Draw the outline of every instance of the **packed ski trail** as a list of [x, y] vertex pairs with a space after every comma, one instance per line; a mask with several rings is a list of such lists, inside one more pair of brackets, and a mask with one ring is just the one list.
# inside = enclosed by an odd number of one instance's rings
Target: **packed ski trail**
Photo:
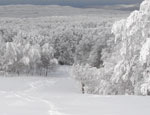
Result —
[[127, 96], [109, 96], [87, 95], [82, 95], [81, 93], [79, 84], [73, 79], [69, 73], [70, 73], [71, 69], [71, 67], [67, 66], [61, 66], [54, 72], [49, 75], [49, 77], [1, 77], [0, 80], [0, 115], [140, 115], [145, 114], [143, 115], [148, 115], [150, 106], [150, 99], [149, 97]]

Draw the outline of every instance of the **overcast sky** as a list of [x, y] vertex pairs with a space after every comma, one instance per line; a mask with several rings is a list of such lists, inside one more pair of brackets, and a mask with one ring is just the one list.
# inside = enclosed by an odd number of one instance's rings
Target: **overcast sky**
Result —
[[35, 4], [40, 5], [67, 5], [77, 7], [83, 7], [97, 5], [105, 5], [120, 4], [132, 4], [139, 3], [144, 0], [0, 0], [0, 5], [4, 5], [17, 4], [33, 4], [37, 5]]

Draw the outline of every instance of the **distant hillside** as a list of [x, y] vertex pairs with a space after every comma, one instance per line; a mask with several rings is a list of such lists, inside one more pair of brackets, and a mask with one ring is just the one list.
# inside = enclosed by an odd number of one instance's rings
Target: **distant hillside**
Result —
[[126, 11], [131, 11], [138, 10], [140, 6], [140, 4], [130, 4], [128, 5], [122, 4], [118, 5], [113, 5], [99, 6], [90, 6], [87, 8], [91, 8], [104, 9], [113, 10]]
[[52, 16], [63, 16], [80, 15], [100, 15], [109, 16], [111, 17], [112, 15], [121, 17], [125, 15], [126, 17], [129, 13], [129, 11], [118, 11], [111, 8], [98, 8], [100, 9], [94, 8], [76, 8], [68, 6], [49, 5], [45, 6], [39, 5], [9, 5], [7, 6], [0, 6], [0, 17], [21, 17], [25, 18], [28, 17], [35, 17]]

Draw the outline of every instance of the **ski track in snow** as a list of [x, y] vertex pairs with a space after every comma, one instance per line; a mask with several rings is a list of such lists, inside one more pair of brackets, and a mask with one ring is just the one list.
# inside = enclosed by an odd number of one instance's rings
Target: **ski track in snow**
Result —
[[[44, 82], [42, 82], [39, 80], [40, 81], [32, 82], [30, 83], [30, 87], [32, 87], [28, 89], [23, 92], [24, 96], [18, 95], [19, 96], [30, 101], [31, 101], [35, 100], [33, 101], [39, 101], [48, 105], [50, 109], [48, 111], [49, 115], [68, 115], [66, 114], [65, 114], [58, 112], [57, 108], [54, 106], [55, 105], [51, 103], [51, 102], [44, 99], [31, 96], [28, 96], [27, 92], [30, 92], [34, 90], [39, 89], [37, 88], [44, 86], [42, 87], [46, 86], [42, 83]], [[49, 84], [55, 84], [55, 81], [44, 81], [46, 85]]]
[[8, 95], [7, 98], [15, 97], [15, 98], [19, 99], [24, 100], [30, 103], [31, 102], [39, 102], [44, 104], [48, 106], [49, 108], [50, 109], [46, 112], [50, 115], [68, 115], [66, 114], [60, 113], [54, 105], [54, 104], [51, 103], [51, 102], [44, 99], [31, 96], [30, 97], [27, 93], [21, 92], [23, 93], [19, 92], [21, 93], [14, 93], [4, 92], [0, 92], [0, 93], [4, 93]]
[[51, 103], [51, 102], [44, 99], [31, 96], [26, 95], [28, 94], [21, 95], [23, 94], [14, 94], [18, 97], [24, 99], [28, 101], [34, 102], [32, 101], [36, 102], [40, 102], [46, 104], [49, 108], [48, 112], [49, 114], [50, 115], [65, 115], [67, 114], [63, 114], [59, 112], [58, 112], [57, 108], [54, 106], [55, 105]]

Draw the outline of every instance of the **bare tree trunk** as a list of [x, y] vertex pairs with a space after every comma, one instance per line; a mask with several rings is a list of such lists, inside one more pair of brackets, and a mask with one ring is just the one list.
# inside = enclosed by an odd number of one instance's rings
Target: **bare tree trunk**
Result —
[[85, 91], [85, 84], [83, 83], [81, 83], [82, 87], [82, 92], [84, 95]]
[[48, 71], [46, 68], [46, 76], [47, 78]]
[[19, 71], [17, 69], [17, 73], [19, 77]]
[[42, 76], [42, 72], [40, 67], [40, 76]]

